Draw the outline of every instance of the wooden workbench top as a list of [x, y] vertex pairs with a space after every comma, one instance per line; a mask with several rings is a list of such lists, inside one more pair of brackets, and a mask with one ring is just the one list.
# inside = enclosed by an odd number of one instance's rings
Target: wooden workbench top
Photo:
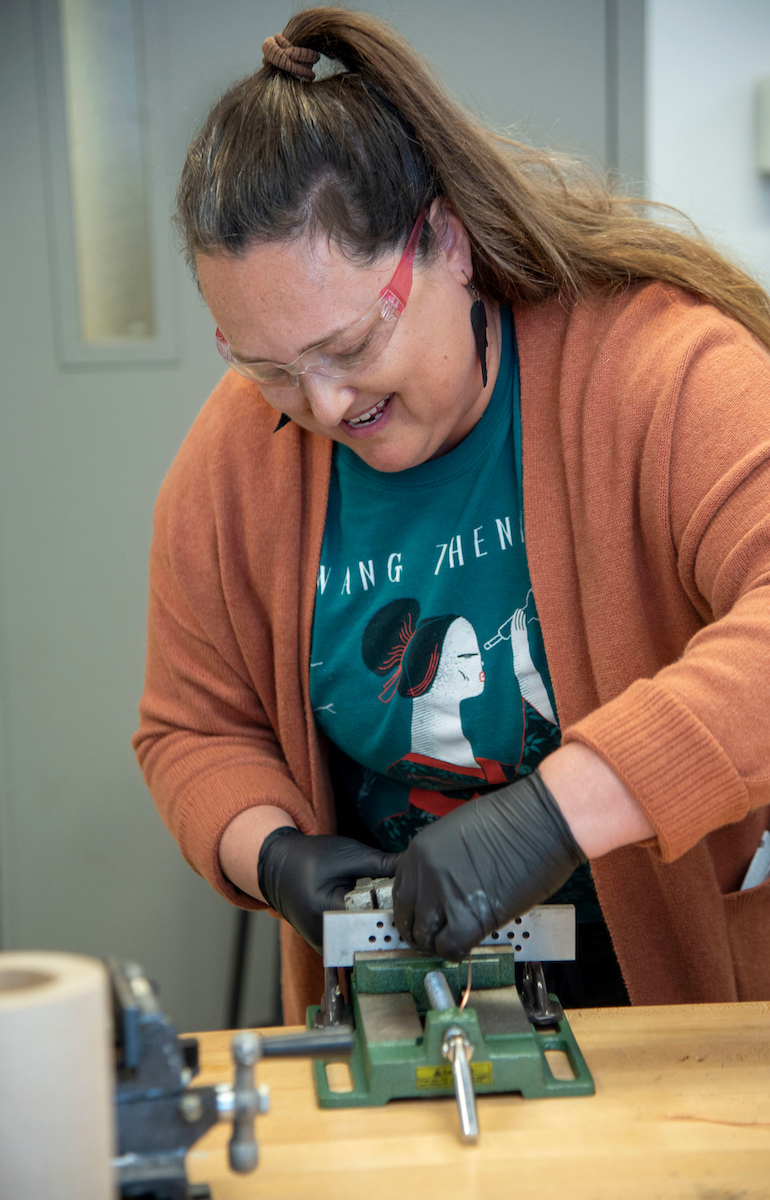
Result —
[[[422, 1196], [469, 1200], [509, 1197], [560, 1200], [770, 1200], [770, 1003], [733, 1004], [573, 1011], [567, 1015], [596, 1082], [595, 1097], [525, 1100], [518, 1096], [481, 1097], [478, 1102], [481, 1137], [476, 1147], [460, 1144], [455, 1099], [394, 1101], [382, 1108], [320, 1110], [315, 1103], [309, 1060], [272, 1060], [259, 1064], [258, 1080], [271, 1086], [271, 1112], [256, 1121], [261, 1163], [253, 1176], [235, 1177], [226, 1166], [227, 1126], [214, 1127], [187, 1155], [191, 1182], [209, 1182], [214, 1200], [296, 1200], [409, 1200]], [[230, 1080], [229, 1033], [199, 1033], [202, 1070], [196, 1084]]]

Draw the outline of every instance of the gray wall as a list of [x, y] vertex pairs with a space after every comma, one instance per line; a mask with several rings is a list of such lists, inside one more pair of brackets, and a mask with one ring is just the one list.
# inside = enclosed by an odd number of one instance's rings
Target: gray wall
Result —
[[687, 213], [704, 233], [770, 287], [770, 175], [759, 175], [755, 159], [755, 83], [770, 76], [770, 3], [766, 0], [732, 0], [728, 6], [720, 0], [650, 0], [647, 36], [647, 153], [650, 195]]
[[[154, 496], [185, 432], [221, 371], [210, 321], [163, 230], [160, 249], [173, 280], [180, 357], [174, 366], [64, 370], [56, 352], [50, 211], [46, 206], [46, 130], [36, 36], [40, 16], [33, 0], [5, 0], [0, 7], [0, 261], [0, 757], [0, 916], [3, 948], [48, 948], [136, 957], [161, 983], [166, 1008], [181, 1027], [202, 1029], [224, 1024], [226, 983], [236, 915], [185, 864], [156, 815], [129, 748], [142, 683], [147, 559]], [[429, 56], [455, 94], [517, 136], [584, 150], [642, 178], [642, 0], [438, 0], [418, 4], [395, 2], [365, 5], [389, 19]], [[247, 0], [167, 0], [169, 34], [162, 127], [164, 162], [151, 181], [165, 221], [186, 143], [211, 102], [232, 79], [257, 65], [262, 38], [281, 29], [295, 5]], [[275, 924], [264, 915], [256, 920], [246, 1017], [253, 1022], [271, 1019], [275, 986]]]

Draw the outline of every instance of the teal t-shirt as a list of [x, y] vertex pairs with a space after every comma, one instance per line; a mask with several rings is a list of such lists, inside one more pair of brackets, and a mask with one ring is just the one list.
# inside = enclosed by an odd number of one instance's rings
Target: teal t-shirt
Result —
[[385, 849], [401, 850], [422, 826], [477, 795], [529, 773], [559, 744], [560, 735], [542, 638], [528, 573], [523, 524], [518, 361], [511, 312], [503, 309], [501, 362], [494, 391], [484, 414], [468, 436], [451, 453], [399, 473], [374, 471], [347, 447], [335, 444], [327, 514], [317, 585], [310, 672], [312, 709], [319, 726], [355, 769], [345, 771], [349, 794], [345, 797]]

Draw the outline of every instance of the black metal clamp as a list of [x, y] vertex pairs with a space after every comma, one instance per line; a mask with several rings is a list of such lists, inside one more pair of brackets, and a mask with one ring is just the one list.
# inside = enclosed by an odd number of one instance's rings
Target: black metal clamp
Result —
[[269, 1109], [269, 1089], [255, 1083], [255, 1068], [260, 1058], [281, 1057], [343, 1058], [352, 1052], [353, 1032], [347, 1027], [268, 1037], [247, 1030], [235, 1033], [231, 1045], [235, 1070], [233, 1083], [191, 1088], [189, 1082], [198, 1072], [198, 1044], [196, 1038], [181, 1038], [161, 1010], [156, 991], [139, 964], [109, 960], [114, 1004], [117, 1079], [116, 1094], [118, 1154], [113, 1163], [121, 1197], [145, 1200], [207, 1200], [211, 1193], [206, 1185], [189, 1185], [186, 1174], [185, 1155], [190, 1146], [219, 1121], [231, 1121], [234, 1129], [228, 1146], [231, 1170], [244, 1174], [253, 1171], [259, 1162], [254, 1120]]
[[522, 985], [522, 1001], [529, 1020], [536, 1027], [541, 1027], [558, 1025], [564, 1018], [563, 1008], [559, 1002], [550, 996], [548, 992], [542, 963], [538, 961], [525, 962]]

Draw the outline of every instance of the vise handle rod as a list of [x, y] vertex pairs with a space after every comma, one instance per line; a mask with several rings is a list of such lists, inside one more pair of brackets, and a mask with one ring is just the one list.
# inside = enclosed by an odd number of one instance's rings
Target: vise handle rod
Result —
[[217, 1109], [220, 1120], [232, 1120], [233, 1131], [229, 1144], [229, 1159], [231, 1168], [238, 1173], [248, 1173], [256, 1168], [258, 1161], [258, 1146], [255, 1133], [255, 1119], [257, 1115], [267, 1113], [269, 1106], [269, 1093], [266, 1087], [256, 1085], [254, 1075], [255, 1067], [259, 1059], [273, 1057], [308, 1057], [334, 1060], [349, 1057], [352, 1051], [354, 1037], [352, 1028], [342, 1027], [267, 1037], [248, 1031], [237, 1033], [232, 1040], [232, 1052], [235, 1065], [234, 1086], [224, 1084], [217, 1087]]
[[[479, 1128], [473, 1080], [470, 1062], [474, 1048], [461, 1025], [452, 1024], [445, 1030], [441, 1050], [443, 1055], [451, 1064], [460, 1125], [462, 1142], [473, 1143], [478, 1140]], [[432, 1009], [439, 1012], [455, 1009], [455, 1001], [445, 975], [439, 969], [426, 972], [424, 979], [425, 992]]]
[[262, 1057], [310, 1057], [320, 1059], [332, 1059], [349, 1057], [352, 1052], [354, 1043], [354, 1032], [351, 1026], [340, 1026], [307, 1031], [307, 1032], [260, 1037]]

